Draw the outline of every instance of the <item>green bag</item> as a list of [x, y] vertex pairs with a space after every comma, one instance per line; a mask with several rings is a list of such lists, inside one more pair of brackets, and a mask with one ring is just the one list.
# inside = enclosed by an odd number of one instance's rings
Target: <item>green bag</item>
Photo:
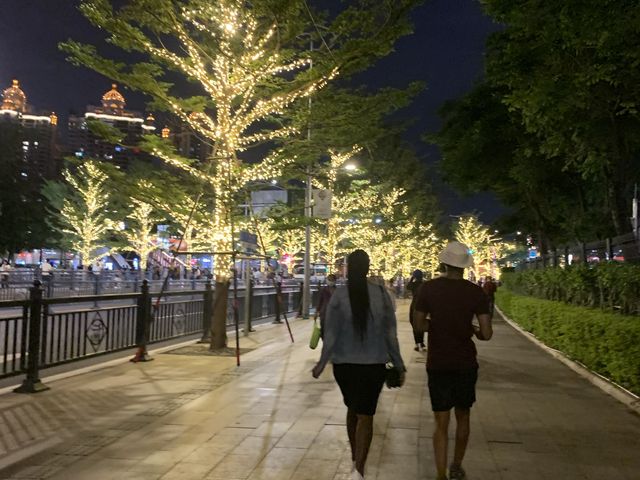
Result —
[[315, 349], [318, 345], [320, 339], [321, 333], [321, 329], [317, 319], [314, 319], [314, 324], [309, 344], [310, 349]]

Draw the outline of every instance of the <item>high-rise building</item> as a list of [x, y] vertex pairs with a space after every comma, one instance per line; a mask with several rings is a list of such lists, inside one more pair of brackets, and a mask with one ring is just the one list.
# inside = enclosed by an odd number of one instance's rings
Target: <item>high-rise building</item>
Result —
[[0, 106], [0, 224], [2, 228], [0, 232], [0, 252], [8, 251], [12, 253], [24, 248], [41, 248], [50, 236], [50, 230], [46, 221], [46, 211], [42, 191], [45, 181], [58, 178], [60, 171], [61, 161], [57, 144], [57, 117], [54, 113], [48, 114], [37, 113], [27, 102], [27, 97], [21, 88], [18, 81], [14, 80], [12, 85], [3, 91]]
[[[154, 118], [151, 114], [145, 118], [138, 112], [125, 109], [126, 101], [122, 95], [117, 89], [117, 85], [113, 84], [111, 89], [102, 96], [101, 106], [88, 106], [85, 115], [70, 115], [68, 126], [68, 145], [71, 154], [81, 158], [92, 158], [111, 162], [123, 169], [127, 169], [133, 161], [151, 161], [152, 157], [139, 149], [138, 145], [143, 135], [155, 133]], [[111, 143], [90, 128], [90, 122], [99, 122], [115, 128], [121, 132], [122, 140], [117, 144]]]
[[20, 86], [18, 80], [13, 80], [12, 86], [4, 90], [0, 112], [0, 128], [15, 130], [16, 140], [20, 142], [20, 159], [22, 163], [22, 177], [38, 179], [34, 182], [30, 182], [36, 189], [42, 180], [53, 179], [58, 176], [61, 164], [59, 150], [57, 143], [57, 117], [55, 113], [45, 114], [36, 114], [34, 109], [27, 104], [27, 98]]
[[207, 140], [202, 138], [197, 134], [184, 122], [172, 128], [166, 126], [162, 129], [161, 134], [162, 138], [170, 138], [178, 153], [182, 156], [191, 159], [197, 160], [202, 164], [207, 162], [213, 150], [212, 146], [208, 142]]

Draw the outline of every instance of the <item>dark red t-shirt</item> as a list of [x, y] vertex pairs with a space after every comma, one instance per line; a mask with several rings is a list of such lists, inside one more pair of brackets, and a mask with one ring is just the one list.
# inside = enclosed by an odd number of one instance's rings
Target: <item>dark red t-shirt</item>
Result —
[[472, 319], [474, 315], [489, 314], [488, 300], [481, 287], [463, 279], [452, 279], [441, 277], [425, 283], [419, 291], [415, 309], [430, 316], [429, 324], [427, 358], [427, 368], [434, 370], [448, 370], [478, 368], [476, 347], [472, 339], [473, 335]]

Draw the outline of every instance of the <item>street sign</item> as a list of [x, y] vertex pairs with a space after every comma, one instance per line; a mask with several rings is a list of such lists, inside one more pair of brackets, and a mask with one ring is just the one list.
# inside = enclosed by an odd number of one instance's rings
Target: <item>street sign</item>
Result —
[[331, 218], [332, 214], [332, 194], [331, 190], [321, 189], [313, 189], [313, 216], [317, 218], [321, 218], [326, 219]]

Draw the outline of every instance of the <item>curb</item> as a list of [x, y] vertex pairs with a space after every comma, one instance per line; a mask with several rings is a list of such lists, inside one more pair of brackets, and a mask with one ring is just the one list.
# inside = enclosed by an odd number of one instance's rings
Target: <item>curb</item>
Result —
[[570, 358], [563, 353], [548, 346], [541, 341], [533, 334], [525, 330], [512, 320], [506, 316], [502, 310], [496, 305], [495, 309], [500, 314], [504, 321], [530, 341], [549, 354], [567, 366], [573, 371], [586, 379], [605, 393], [622, 403], [638, 415], [640, 415], [640, 398], [631, 392], [620, 386], [603, 376], [591, 370], [582, 364]]

